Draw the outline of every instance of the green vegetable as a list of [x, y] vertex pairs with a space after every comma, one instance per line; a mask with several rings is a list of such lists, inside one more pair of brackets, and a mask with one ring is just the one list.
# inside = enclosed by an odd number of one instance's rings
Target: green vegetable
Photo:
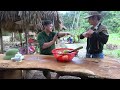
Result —
[[17, 49], [9, 49], [6, 53], [3, 59], [6, 60], [11, 60], [12, 56], [13, 58], [18, 51], [19, 53], [19, 50]]
[[63, 53], [64, 54], [68, 53], [70, 51], [68, 50], [64, 50]]

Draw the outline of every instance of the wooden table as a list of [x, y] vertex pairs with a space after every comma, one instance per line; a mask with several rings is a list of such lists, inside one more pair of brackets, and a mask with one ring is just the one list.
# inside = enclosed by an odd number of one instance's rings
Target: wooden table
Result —
[[109, 57], [105, 57], [105, 58], [101, 60], [99, 59], [93, 59], [83, 58], [79, 58], [75, 57], [71, 62], [66, 62], [64, 63], [56, 61], [56, 60], [53, 56], [47, 55], [26, 55], [24, 60], [21, 62], [14, 62], [10, 60], [4, 60], [2, 59], [4, 55], [1, 54], [0, 57], [0, 70], [48, 70], [59, 73], [62, 76], [66, 75], [77, 76], [83, 78], [93, 78], [110, 79], [120, 79], [120, 64], [119, 60], [116, 60]]

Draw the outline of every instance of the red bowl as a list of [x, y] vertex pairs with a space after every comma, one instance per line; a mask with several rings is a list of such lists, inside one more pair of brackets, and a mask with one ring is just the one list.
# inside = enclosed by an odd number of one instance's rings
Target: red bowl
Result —
[[54, 56], [56, 59], [57, 60], [61, 62], [66, 62], [70, 61], [74, 58], [77, 53], [77, 50], [76, 52], [68, 53], [63, 54], [65, 53], [63, 53], [65, 49], [66, 50], [70, 50], [70, 51], [74, 49], [66, 48], [59, 48], [57, 49], [53, 49], [52, 52]]

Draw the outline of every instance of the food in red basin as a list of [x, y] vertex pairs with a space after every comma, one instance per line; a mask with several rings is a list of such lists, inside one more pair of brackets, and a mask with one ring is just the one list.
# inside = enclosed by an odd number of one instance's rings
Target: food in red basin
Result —
[[71, 61], [75, 56], [77, 54], [77, 50], [76, 52], [66, 53], [64, 52], [66, 51], [70, 51], [74, 49], [66, 48], [59, 48], [57, 49], [53, 49], [52, 52], [54, 56], [58, 61], [65, 62]]

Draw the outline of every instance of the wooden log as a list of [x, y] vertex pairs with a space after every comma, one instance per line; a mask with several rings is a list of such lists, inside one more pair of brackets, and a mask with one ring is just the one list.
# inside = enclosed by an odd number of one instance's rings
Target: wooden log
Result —
[[19, 31], [20, 43], [22, 48], [23, 47], [22, 40], [22, 35]]

